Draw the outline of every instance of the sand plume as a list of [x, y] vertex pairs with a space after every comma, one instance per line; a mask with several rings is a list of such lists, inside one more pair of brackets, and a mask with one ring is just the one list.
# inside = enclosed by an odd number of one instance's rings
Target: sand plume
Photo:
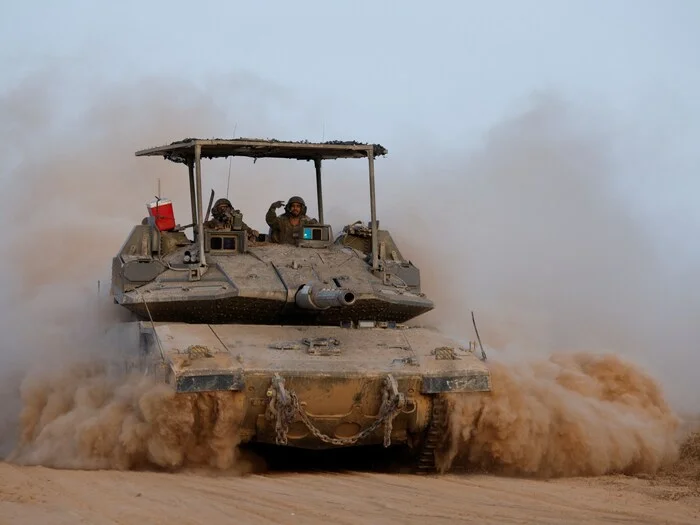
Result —
[[676, 432], [678, 420], [665, 401], [656, 382], [641, 370], [613, 355], [579, 354], [554, 355], [550, 359], [512, 364], [496, 363], [492, 365], [493, 392], [486, 394], [454, 394], [447, 396], [451, 410], [448, 451], [440, 458], [440, 466], [458, 465], [506, 474], [548, 477], [564, 476], [597, 475], [616, 472], [627, 473], [654, 473], [677, 458]]
[[170, 387], [139, 375], [112, 378], [101, 365], [81, 364], [68, 367], [55, 375], [28, 375], [22, 385], [21, 435], [19, 445], [10, 458], [12, 462], [63, 468], [94, 469], [133, 469], [151, 467], [170, 469], [201, 466], [224, 470], [237, 467], [239, 436], [238, 429], [244, 413], [245, 399], [243, 393], [221, 392], [176, 395]]

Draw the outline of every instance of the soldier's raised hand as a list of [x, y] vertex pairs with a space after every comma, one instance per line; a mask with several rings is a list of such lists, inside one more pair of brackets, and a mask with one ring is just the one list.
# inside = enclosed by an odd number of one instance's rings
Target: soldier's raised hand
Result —
[[270, 206], [273, 208], [277, 209], [284, 206], [284, 201], [282, 200], [280, 200], [275, 202]]

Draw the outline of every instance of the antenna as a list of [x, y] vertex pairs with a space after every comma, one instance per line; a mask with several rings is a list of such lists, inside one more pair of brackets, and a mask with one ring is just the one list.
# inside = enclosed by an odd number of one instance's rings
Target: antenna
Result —
[[473, 324], [477, 337], [481, 351], [482, 357], [482, 359], [484, 362], [487, 358], [482, 345], [478, 330], [476, 324], [473, 310], [471, 313]]
[[161, 194], [161, 180], [162, 179], [158, 178], [157, 183], [157, 200], [160, 200]]
[[[226, 198], [228, 199], [229, 195], [230, 179], [231, 173], [232, 157], [229, 158], [228, 178], [227, 183]], [[237, 125], [237, 121], [234, 126], [233, 137], [231, 138], [235, 138], [236, 134]]]

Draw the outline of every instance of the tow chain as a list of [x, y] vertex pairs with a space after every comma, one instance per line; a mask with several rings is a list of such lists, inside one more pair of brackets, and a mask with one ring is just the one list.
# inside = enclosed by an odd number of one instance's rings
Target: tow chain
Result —
[[323, 433], [314, 425], [309, 416], [303, 408], [295, 392], [287, 392], [284, 387], [284, 380], [276, 373], [267, 394], [271, 399], [268, 407], [269, 417], [275, 420], [276, 441], [277, 445], [286, 445], [288, 428], [293, 421], [296, 414], [314, 436], [324, 442], [337, 446], [352, 445], [374, 433], [384, 423], [384, 447], [389, 447], [391, 443], [391, 436], [393, 425], [393, 419], [406, 408], [407, 402], [404, 394], [399, 393], [395, 378], [390, 374], [385, 377], [382, 393], [382, 402], [376, 419], [370, 426], [353, 436], [342, 438], [331, 437]]
[[277, 373], [273, 378], [271, 386], [267, 393], [271, 399], [267, 409], [271, 418], [275, 418], [276, 444], [287, 445], [287, 433], [289, 424], [293, 421], [294, 415], [294, 407], [284, 387], [284, 381]]

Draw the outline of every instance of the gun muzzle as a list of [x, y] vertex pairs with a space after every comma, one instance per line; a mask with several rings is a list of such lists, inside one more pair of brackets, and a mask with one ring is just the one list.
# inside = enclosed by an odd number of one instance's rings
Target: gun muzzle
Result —
[[296, 305], [303, 309], [316, 310], [322, 310], [334, 307], [343, 307], [352, 305], [355, 301], [355, 294], [351, 291], [343, 289], [331, 288], [324, 288], [320, 285], [316, 284], [305, 284], [297, 293], [295, 297]]

